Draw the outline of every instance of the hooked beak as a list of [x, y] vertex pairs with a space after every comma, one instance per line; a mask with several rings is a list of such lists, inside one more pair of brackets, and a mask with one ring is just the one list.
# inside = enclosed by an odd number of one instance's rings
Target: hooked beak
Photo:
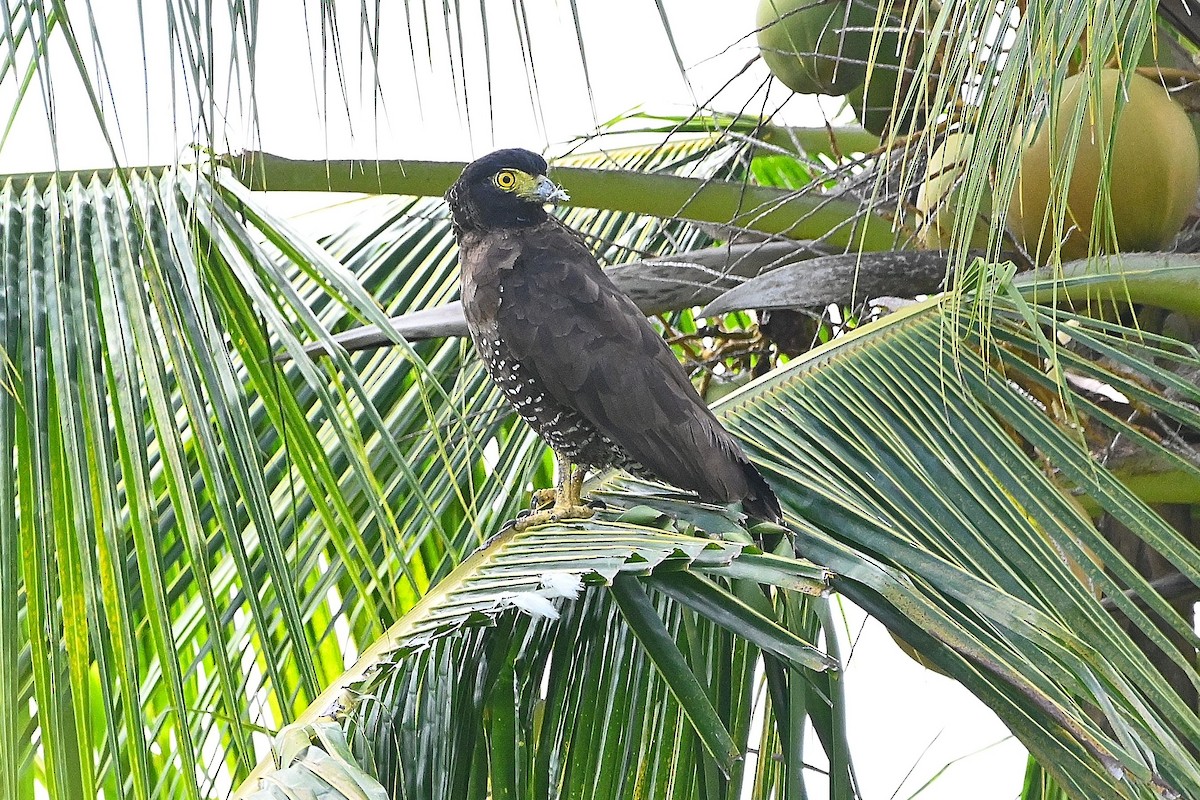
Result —
[[552, 203], [558, 201], [568, 201], [570, 198], [568, 193], [545, 176], [541, 175], [536, 178], [536, 182], [532, 190], [529, 194], [528, 199], [543, 203]]

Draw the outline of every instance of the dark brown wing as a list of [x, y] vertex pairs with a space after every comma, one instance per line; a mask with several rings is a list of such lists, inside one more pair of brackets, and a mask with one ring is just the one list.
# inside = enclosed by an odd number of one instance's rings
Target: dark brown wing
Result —
[[648, 471], [676, 486], [698, 492], [704, 499], [722, 502], [762, 499], [763, 509], [747, 508], [752, 515], [776, 519], [778, 507], [770, 490], [696, 392], [673, 353], [633, 303], [610, 282], [585, 246], [555, 220], [516, 234], [522, 238], [519, 260], [504, 276], [496, 320], [499, 337], [553, 398], [574, 409]]

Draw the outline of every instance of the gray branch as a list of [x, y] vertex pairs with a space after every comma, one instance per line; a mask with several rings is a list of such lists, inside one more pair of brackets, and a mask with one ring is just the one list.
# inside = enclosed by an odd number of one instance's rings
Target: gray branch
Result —
[[821, 257], [781, 268], [743, 283], [725, 293], [702, 311], [704, 316], [713, 316], [741, 309], [775, 309], [821, 307], [834, 303], [846, 304], [882, 296], [909, 297], [941, 291], [948, 274], [949, 251], [886, 251]]
[[[781, 240], [777, 241], [742, 243], [685, 252], [666, 257], [630, 262], [609, 268], [606, 272], [620, 289], [628, 294], [644, 313], [651, 314], [708, 303], [746, 280], [821, 255], [823, 251], [811, 242]], [[373, 325], [355, 328], [336, 335], [332, 339], [348, 352], [394, 345], [397, 335], [408, 341], [468, 335], [461, 304], [456, 301], [441, 306], [412, 312], [392, 318], [392, 331], [384, 331]], [[325, 343], [315, 343], [304, 348], [309, 357], [327, 355], [329, 351]], [[287, 360], [289, 356], [281, 355], [279, 360]]]

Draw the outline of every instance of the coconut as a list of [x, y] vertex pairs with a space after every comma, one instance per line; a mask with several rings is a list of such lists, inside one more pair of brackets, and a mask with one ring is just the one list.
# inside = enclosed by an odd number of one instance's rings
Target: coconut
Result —
[[920, 109], [910, 109], [893, 123], [893, 108], [905, 102], [923, 46], [923, 40], [916, 34], [902, 33], [910, 24], [898, 19], [888, 19], [885, 23], [887, 30], [881, 36], [873, 54], [872, 65], [866, 78], [866, 84], [847, 93], [847, 100], [863, 127], [881, 138], [890, 131], [896, 135], [904, 135], [924, 124], [925, 116]]
[[[1095, 97], [1085, 110], [1067, 190], [1066, 209], [1051, 203], [1051, 175], [1060, 176], [1067, 165], [1068, 137], [1085, 76], [1072, 76], [1065, 81], [1054, 126], [1046, 122], [1038, 130], [1018, 132], [1018, 142], [1024, 142], [1017, 183], [1008, 205], [1008, 227], [1040, 264], [1050, 260], [1056, 243], [1061, 239], [1061, 261], [1087, 257], [1102, 171], [1102, 150], [1112, 135], [1110, 185], [1112, 230], [1096, 241], [1097, 252], [1160, 250], [1170, 244], [1194, 206], [1200, 183], [1200, 156], [1188, 117], [1159, 84], [1135, 74], [1131, 77], [1125, 101], [1113, 134], [1113, 118], [1122, 76], [1117, 69], [1102, 70], [1098, 104]], [[1054, 225], [1059, 212], [1063, 214], [1061, 226]]]
[[795, 92], [811, 94], [843, 95], [864, 83], [876, 14], [870, 6], [848, 0], [760, 0], [757, 13], [758, 43], [762, 56], [773, 75]]
[[[942, 143], [932, 154], [927, 164], [925, 178], [918, 190], [916, 205], [918, 217], [918, 230], [922, 243], [929, 249], [945, 249], [950, 247], [956, 219], [955, 209], [959, 201], [959, 194], [973, 149], [973, 135], [963, 132], [948, 134]], [[969, 246], [977, 248], [987, 247], [989, 226], [984, 218], [976, 219], [972, 228]], [[990, 198], [985, 195], [980, 210], [985, 215], [990, 214]]]

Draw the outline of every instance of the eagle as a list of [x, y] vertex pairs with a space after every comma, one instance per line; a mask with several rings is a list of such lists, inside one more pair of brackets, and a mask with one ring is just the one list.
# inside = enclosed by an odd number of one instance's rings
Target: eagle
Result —
[[611, 282], [581, 238], [547, 211], [545, 205], [570, 197], [547, 177], [548, 165], [542, 157], [525, 149], [503, 149], [468, 164], [446, 195], [460, 252], [461, 298], [469, 333], [489, 375], [515, 410], [555, 452], [558, 470], [557, 487], [534, 493], [534, 511], [516, 522], [519, 529], [592, 516], [593, 508], [581, 500], [582, 481], [588, 471], [616, 467], [696, 493], [702, 500], [725, 504], [739, 501], [748, 517], [781, 523], [781, 507], [772, 489], [697, 393], [678, 359], [632, 301]]

